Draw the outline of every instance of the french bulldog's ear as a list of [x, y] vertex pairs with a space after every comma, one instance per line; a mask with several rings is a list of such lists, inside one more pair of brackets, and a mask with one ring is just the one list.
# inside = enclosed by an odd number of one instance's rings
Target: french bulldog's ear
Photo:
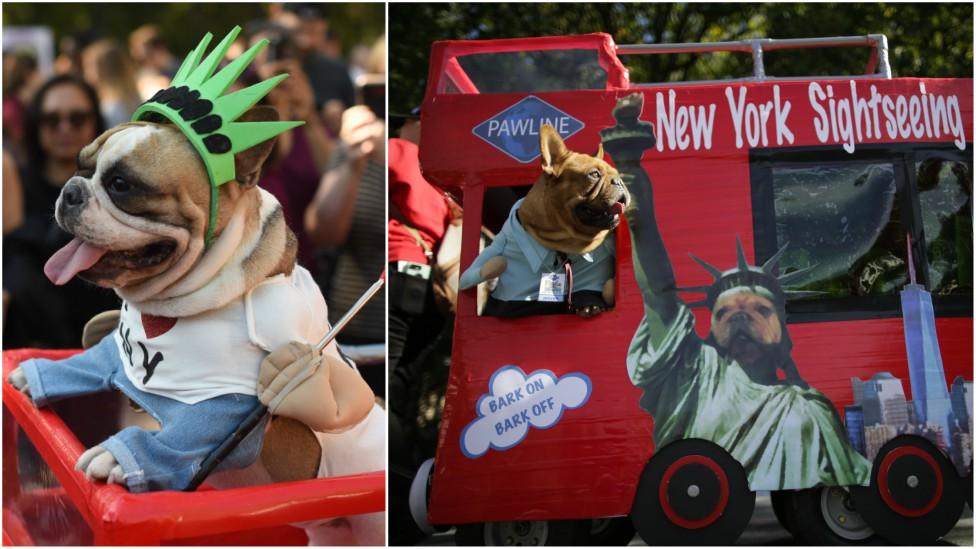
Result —
[[[244, 187], [250, 187], [256, 185], [260, 174], [260, 169], [272, 151], [276, 138], [271, 138], [236, 154], [235, 159], [235, 180]], [[277, 110], [267, 106], [257, 106], [252, 108], [236, 120], [240, 122], [260, 122], [279, 121], [279, 116]]]
[[598, 149], [594, 157], [601, 160], [604, 160], [604, 152], [603, 147], [601, 142], [598, 147]]
[[540, 130], [540, 145], [542, 168], [544, 172], [555, 176], [559, 176], [559, 165], [564, 157], [570, 153], [556, 130], [551, 126], [547, 124], [542, 126]]

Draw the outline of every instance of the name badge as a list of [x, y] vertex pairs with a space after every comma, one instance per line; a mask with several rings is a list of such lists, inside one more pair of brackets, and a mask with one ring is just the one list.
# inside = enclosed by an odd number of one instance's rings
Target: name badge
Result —
[[538, 301], [543, 302], [563, 302], [566, 298], [566, 273], [545, 273], [541, 276], [539, 290]]

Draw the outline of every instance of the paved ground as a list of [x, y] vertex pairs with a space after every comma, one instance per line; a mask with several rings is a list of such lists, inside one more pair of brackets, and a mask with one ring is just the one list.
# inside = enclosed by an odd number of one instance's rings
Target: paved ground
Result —
[[[790, 534], [777, 522], [770, 503], [770, 498], [766, 495], [758, 495], [754, 514], [747, 529], [735, 545], [755, 546], [762, 545], [796, 545]], [[963, 516], [952, 531], [943, 539], [941, 545], [962, 546], [973, 546], [973, 514], [971, 509], [967, 506]], [[418, 545], [443, 546], [449, 546], [454, 545], [453, 531], [441, 534], [437, 534], [423, 541]], [[643, 546], [647, 545], [636, 535], [629, 545], [634, 546]]]

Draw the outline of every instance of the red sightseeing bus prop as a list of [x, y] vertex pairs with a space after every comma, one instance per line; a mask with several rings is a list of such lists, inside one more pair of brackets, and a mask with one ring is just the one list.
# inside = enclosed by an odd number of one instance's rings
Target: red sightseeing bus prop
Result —
[[[600, 143], [599, 130], [615, 125], [611, 111], [619, 98], [638, 91], [644, 95], [642, 120], [652, 123], [658, 143], [643, 157], [642, 167], [653, 180], [657, 218], [680, 286], [708, 285], [712, 279], [689, 256], [690, 252], [717, 266], [736, 265], [734, 235], [740, 235], [751, 265], [758, 261], [752, 175], [764, 158], [750, 156], [757, 151], [773, 154], [782, 149], [832, 154], [834, 158], [903, 147], [930, 145], [971, 152], [973, 108], [971, 79], [889, 78], [868, 76], [641, 86], [630, 84], [617, 55], [623, 53], [606, 34], [488, 41], [434, 42], [422, 117], [421, 161], [425, 177], [439, 186], [463, 192], [466, 223], [463, 228], [461, 266], [465, 270], [479, 253], [480, 226], [488, 188], [533, 184], [540, 173], [538, 159], [522, 149], [543, 122], [583, 127], [565, 140], [569, 149], [592, 154]], [[434, 524], [591, 518], [628, 515], [640, 475], [652, 454], [652, 418], [637, 405], [642, 392], [631, 383], [625, 365], [628, 345], [645, 311], [634, 279], [630, 237], [625, 223], [617, 229], [616, 308], [587, 321], [571, 315], [537, 316], [511, 320], [478, 316], [474, 290], [459, 293], [452, 360], [429, 501], [429, 521]], [[885, 314], [854, 310], [838, 319], [825, 316], [790, 324], [794, 359], [805, 380], [825, 394], [841, 414], [853, 401], [851, 380], [886, 371], [905, 381], [905, 397], [911, 398], [902, 323], [896, 307]], [[543, 429], [529, 428], [517, 445], [469, 456], [460, 442], [465, 428], [479, 418], [478, 403], [488, 392], [494, 374], [515, 365], [527, 374], [544, 369], [557, 378], [580, 371], [592, 382], [586, 405], [566, 410], [555, 427]], [[556, 50], [589, 51], [606, 74], [599, 88], [550, 91], [481, 89], [473, 73], [491, 66], [489, 56], [502, 54]], [[935, 319], [947, 379], [972, 378], [973, 324], [971, 311]], [[505, 115], [531, 97], [544, 117], [506, 126]], [[480, 86], [518, 79], [519, 73], [493, 75], [483, 71]], [[710, 325], [706, 309], [695, 309], [697, 332], [704, 338]]]

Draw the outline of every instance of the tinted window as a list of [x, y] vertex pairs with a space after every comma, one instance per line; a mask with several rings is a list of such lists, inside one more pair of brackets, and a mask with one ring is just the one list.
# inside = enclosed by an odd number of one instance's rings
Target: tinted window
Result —
[[901, 288], [906, 279], [904, 227], [896, 198], [897, 188], [893, 165], [889, 163], [850, 163], [836, 166], [812, 166], [776, 167], [772, 169], [772, 188], [775, 216], [776, 249], [788, 246], [780, 263], [781, 273], [810, 268], [809, 274], [793, 285], [791, 289], [824, 292], [819, 296], [810, 298], [891, 295]]
[[911, 235], [917, 281], [931, 292], [937, 316], [971, 316], [973, 272], [972, 151], [939, 144], [887, 144], [862, 146], [852, 155], [833, 147], [750, 150], [750, 168], [756, 261], [761, 264], [786, 244], [787, 249], [780, 262], [780, 274], [807, 269], [788, 289], [819, 293], [788, 298], [787, 307], [790, 322], [800, 322], [897, 317], [901, 315], [900, 291], [909, 281], [905, 235]]
[[939, 158], [930, 158], [915, 163], [916, 182], [923, 225], [929, 281], [928, 287], [934, 295], [972, 295], [973, 274], [972, 269], [973, 254], [972, 241], [973, 228], [972, 221], [972, 179], [970, 169], [967, 163]]
[[599, 65], [597, 49], [580, 49], [576, 50], [552, 50], [475, 54], [459, 57], [457, 61], [480, 93], [517, 93], [555, 91], [605, 89], [607, 80], [607, 72]]

